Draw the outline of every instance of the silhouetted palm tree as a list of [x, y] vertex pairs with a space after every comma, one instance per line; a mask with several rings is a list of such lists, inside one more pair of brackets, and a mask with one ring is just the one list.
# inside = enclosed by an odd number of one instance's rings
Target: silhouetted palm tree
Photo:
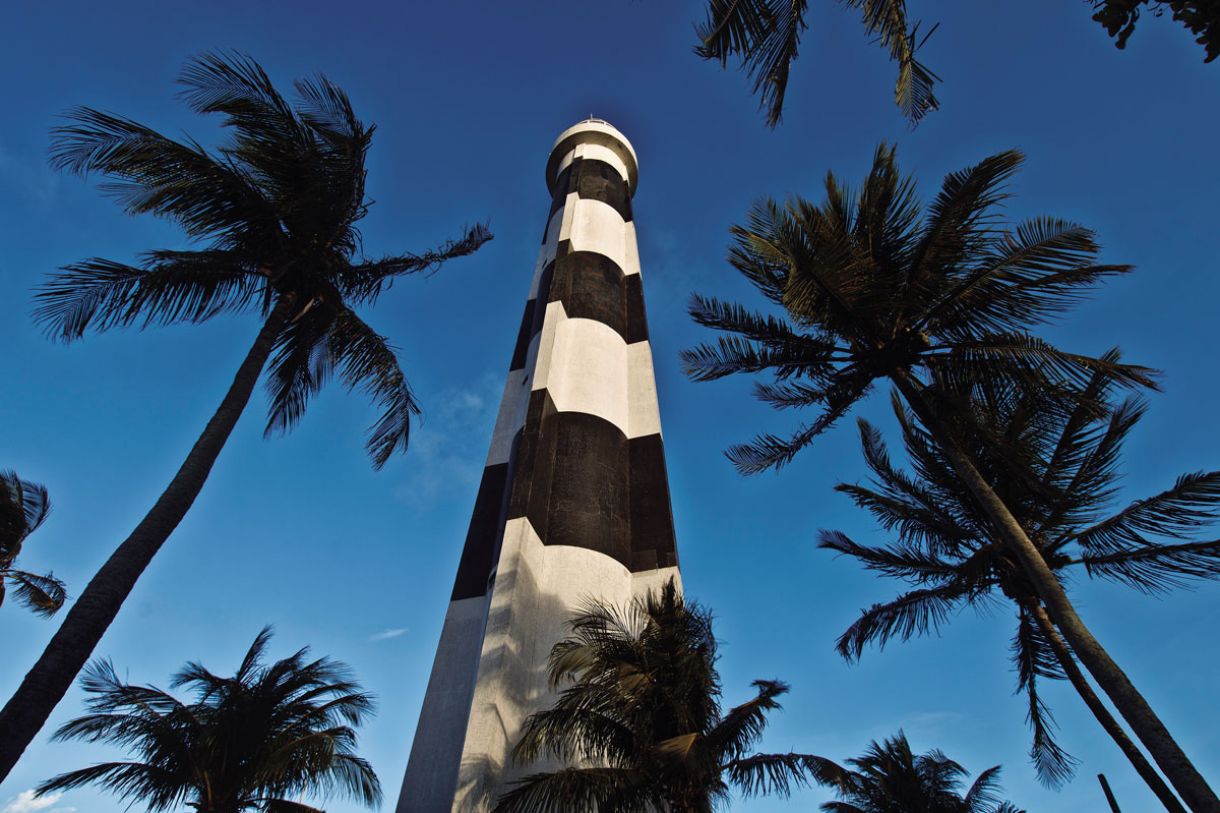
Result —
[[998, 799], [1000, 766], [995, 766], [982, 772], [963, 795], [962, 786], [969, 772], [938, 750], [916, 756], [912, 751], [902, 731], [881, 743], [871, 742], [864, 755], [847, 760], [848, 768], [823, 758], [817, 758], [815, 777], [819, 783], [835, 789], [841, 800], [824, 803], [821, 808], [829, 813], [1020, 813], [1011, 803]]
[[155, 687], [122, 683], [109, 661], [94, 662], [80, 683], [91, 696], [85, 701], [90, 713], [65, 723], [55, 734], [55, 739], [114, 743], [135, 752], [134, 760], [102, 763], [58, 775], [38, 787], [39, 794], [98, 784], [131, 804], [156, 813], [188, 806], [200, 813], [237, 813], [252, 809], [275, 813], [321, 813], [289, 796], [341, 793], [371, 807], [381, 803], [381, 787], [369, 763], [355, 754], [357, 728], [373, 710], [373, 701], [352, 679], [346, 666], [327, 658], [308, 660], [308, 647], [268, 665], [262, 662], [272, 632], [262, 629], [233, 677], [219, 677], [194, 661], [172, 678], [171, 687], [192, 689], [195, 701], [187, 703]]
[[1053, 621], [1188, 804], [1199, 810], [1220, 809], [1220, 802], [1139, 692], [1084, 624], [1034, 542], [955, 437], [950, 424], [964, 409], [952, 394], [991, 381], [1011, 381], [1030, 391], [1072, 392], [1074, 400], [1087, 400], [1089, 380], [1098, 370], [1122, 384], [1154, 385], [1147, 370], [1106, 358], [1067, 354], [1029, 332], [1074, 305], [1089, 288], [1129, 267], [1095, 264], [1098, 247], [1090, 230], [1051, 217], [1029, 220], [1010, 231], [1002, 229], [994, 208], [1004, 198], [1003, 185], [1023, 161], [1019, 152], [1003, 152], [948, 177], [922, 217], [912, 180], [899, 175], [892, 148], [881, 147], [861, 192], [854, 197], [829, 175], [826, 202], [819, 206], [798, 198], [783, 206], [768, 200], [754, 206], [745, 226], [736, 226], [729, 262], [790, 318], [753, 312], [739, 305], [696, 296], [690, 311], [700, 324], [737, 334], [683, 353], [689, 376], [702, 381], [737, 373], [774, 372], [777, 382], [756, 387], [759, 397], [779, 408], [821, 406], [821, 414], [790, 438], [762, 435], [751, 444], [733, 447], [728, 455], [743, 473], [781, 466], [849, 411], [881, 379], [889, 379], [927, 431], [955, 475], [987, 517], [994, 534], [1023, 569]]
[[[823, 532], [822, 546], [856, 557], [867, 567], [911, 583], [916, 588], [892, 601], [869, 608], [839, 640], [839, 650], [847, 659], [859, 657], [866, 645], [935, 630], [960, 604], [980, 604], [999, 595], [1016, 604], [1019, 625], [1011, 647], [1021, 687], [1029, 697], [1028, 718], [1034, 730], [1033, 758], [1041, 777], [1052, 785], [1071, 773], [1070, 758], [1052, 741], [1050, 713], [1037, 691], [1037, 678], [1069, 679], [1168, 810], [1184, 810], [1090, 688], [1024, 572], [994, 537], [987, 518], [954, 476], [936, 447], [899, 402], [894, 402], [906, 449], [917, 477], [895, 469], [879, 432], [865, 421], [860, 421], [865, 457], [875, 479], [875, 488], [845, 484], [838, 487], [899, 536], [895, 545], [861, 546], [839, 532]], [[1089, 576], [1117, 581], [1145, 592], [1162, 592], [1192, 579], [1220, 577], [1220, 540], [1186, 541], [1220, 516], [1220, 471], [1182, 475], [1171, 488], [1112, 513], [1121, 444], [1145, 411], [1141, 403], [1130, 398], [1106, 415], [1082, 408], [1067, 414], [1041, 409], [1036, 396], [1000, 387], [976, 394], [974, 419], [979, 427], [960, 433], [963, 446], [975, 438], [973, 452], [997, 492], [1014, 511], [1061, 582], [1069, 569], [1082, 567]], [[1093, 384], [1094, 393], [1104, 396], [1110, 384], [1100, 375]], [[978, 443], [979, 436], [991, 437], [993, 444]]]
[[[808, 0], [708, 0], [707, 19], [696, 30], [701, 42], [695, 49], [699, 56], [726, 65], [730, 58], [740, 58], [743, 68], [753, 81], [769, 126], [774, 127], [780, 122], [791, 65], [795, 61], [804, 31]], [[910, 122], [915, 125], [929, 112], [940, 107], [933, 90], [938, 77], [916, 58], [918, 26], [908, 24], [904, 0], [839, 0], [842, 4], [860, 12], [866, 35], [877, 39], [900, 69], [895, 86], [895, 101]]]
[[65, 584], [51, 574], [41, 575], [18, 569], [15, 562], [28, 536], [40, 527], [48, 516], [51, 506], [46, 487], [20, 479], [14, 471], [1, 471], [0, 476], [0, 605], [4, 601], [8, 587], [12, 589], [14, 598], [35, 613], [49, 618], [61, 608], [66, 598]]
[[730, 784], [746, 794], [789, 793], [793, 785], [807, 784], [810, 755], [749, 753], [766, 726], [766, 714], [781, 707], [776, 699], [788, 690], [786, 683], [770, 680], [756, 680], [757, 696], [723, 714], [720, 705], [721, 686], [715, 666], [716, 648], [709, 612], [684, 601], [672, 580], [660, 590], [622, 610], [596, 603], [571, 621], [572, 636], [554, 645], [548, 662], [553, 687], [570, 682], [552, 708], [531, 715], [513, 755], [524, 765], [544, 756], [584, 765], [524, 777], [497, 802], [494, 813], [631, 813], [635, 811], [709, 812], [727, 797]]
[[407, 445], [410, 420], [419, 408], [390, 344], [363, 321], [353, 308], [371, 304], [400, 276], [435, 270], [445, 260], [470, 254], [491, 237], [481, 225], [434, 251], [366, 260], [357, 224], [367, 211], [364, 162], [374, 128], [359, 121], [343, 91], [323, 77], [297, 82], [298, 105], [288, 105], [256, 62], [241, 55], [209, 54], [190, 60], [181, 76], [186, 102], [199, 113], [220, 113], [232, 138], [214, 154], [194, 142], [178, 143], [134, 121], [88, 108], [76, 109], [55, 133], [51, 164], [80, 174], [97, 172], [112, 179], [107, 188], [129, 214], [153, 213], [177, 222], [191, 239], [206, 243], [199, 251], [151, 250], [137, 266], [95, 258], [66, 267], [40, 289], [37, 317], [53, 335], [70, 342], [92, 329], [202, 322], [222, 313], [254, 311], [263, 324], [226, 395], [173, 479], [144, 519], [108, 560], [75, 603], [57, 634], [0, 715], [0, 781], [5, 777], [78, 673], [146, 566], [189, 509], [270, 359], [268, 433], [289, 430], [299, 421], [311, 397], [333, 376], [350, 389], [364, 389], [384, 412], [371, 429], [367, 447], [376, 468]]

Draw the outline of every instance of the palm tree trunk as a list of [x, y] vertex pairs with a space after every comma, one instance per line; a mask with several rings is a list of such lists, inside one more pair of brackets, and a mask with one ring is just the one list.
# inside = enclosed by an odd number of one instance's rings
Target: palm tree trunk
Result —
[[1126, 756], [1135, 770], [1170, 813], [1186, 813], [1186, 810], [1161, 777], [1096, 694], [1076, 663], [1075, 659], [1045, 610], [1037, 601], [1028, 601], [1025, 605], [1049, 643], [1070, 682], [1098, 721]]
[[29, 743], [33, 740], [92, 653], [145, 568], [188, 511], [201, 490], [216, 459], [245, 408], [292, 306], [292, 298], [284, 295], [274, 306], [238, 371], [226, 395], [166, 489], [129, 537], [120, 545], [90, 581], [39, 658], [0, 713], [0, 781], [6, 778]]
[[1215, 813], [1220, 810], [1220, 800], [1175, 741], [1151, 707], [1080, 619], [1062, 587], [1025, 531], [967, 456], [955, 444], [946, 426], [924, 398], [922, 390], [904, 371], [896, 371], [889, 376], [913, 411], [936, 441], [962, 483], [972, 494], [1018, 560], [1040, 596], [1052, 620], [1102, 689], [1106, 693], [1187, 805], [1196, 813]]

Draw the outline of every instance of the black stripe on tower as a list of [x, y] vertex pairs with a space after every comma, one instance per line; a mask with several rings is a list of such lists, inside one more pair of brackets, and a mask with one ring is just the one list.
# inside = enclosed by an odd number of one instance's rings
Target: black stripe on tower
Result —
[[568, 195], [575, 191], [581, 199], [597, 200], [607, 204], [619, 212], [625, 222], [632, 221], [631, 196], [628, 184], [613, 166], [603, 161], [577, 158], [559, 174], [554, 187], [553, 198], [548, 217], [548, 226], [551, 217], [564, 203]]
[[662, 440], [660, 434], [628, 439], [621, 429], [603, 418], [578, 411], [557, 411], [547, 390], [532, 391], [512, 470], [506, 519], [526, 517], [544, 544], [574, 546], [598, 551], [614, 558], [630, 570], [637, 571], [677, 565], [675, 539]]
[[545, 307], [538, 307], [537, 302], [562, 302], [567, 317], [592, 319], [601, 322], [617, 332], [629, 344], [647, 340], [648, 333], [641, 274], [625, 274], [612, 259], [595, 252], [571, 251], [569, 240], [558, 244], [556, 259], [547, 265], [540, 277], [537, 297], [527, 303], [518, 335], [510, 370], [521, 369], [525, 364], [530, 343], [543, 327]]

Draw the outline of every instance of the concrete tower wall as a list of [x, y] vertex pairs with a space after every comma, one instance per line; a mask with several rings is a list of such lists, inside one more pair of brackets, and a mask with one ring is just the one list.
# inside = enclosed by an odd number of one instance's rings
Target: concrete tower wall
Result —
[[631, 202], [639, 169], [631, 144], [609, 124], [591, 119], [562, 133], [547, 163], [547, 181], [552, 203], [473, 514], [397, 808], [398, 813], [444, 813], [485, 810], [511, 780], [527, 771], [509, 756], [526, 718], [555, 699], [545, 680], [550, 647], [567, 634], [566, 622], [592, 599], [622, 605], [679, 574]]

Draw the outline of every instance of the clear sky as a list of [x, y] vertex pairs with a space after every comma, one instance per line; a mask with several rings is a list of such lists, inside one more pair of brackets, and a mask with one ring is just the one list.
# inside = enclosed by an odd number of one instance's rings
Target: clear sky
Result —
[[[489, 219], [496, 241], [432, 278], [399, 283], [367, 317], [395, 342], [427, 412], [406, 456], [373, 473], [360, 447], [372, 407], [336, 388], [322, 395], [295, 434], [264, 441], [262, 393], [256, 395], [193, 510], [147, 572], [98, 650], [134, 681], [162, 684], [188, 658], [230, 671], [262, 624], [276, 625], [275, 655], [306, 644], [351, 664], [381, 705], [360, 743], [382, 778], [390, 811], [398, 792], [547, 210], [542, 164], [557, 132], [590, 113], [610, 120], [635, 143], [642, 167], [635, 207], [684, 580], [690, 594], [716, 610], [727, 703], [746, 698], [751, 678], [785, 678], [793, 690], [763, 744], [844, 759], [903, 727], [918, 750], [940, 747], [974, 772], [1002, 762], [1009, 799], [1038, 813], [1102, 809], [1095, 773], [1106, 772], [1125, 811], [1155, 808], [1151, 797], [1066, 684], [1047, 687], [1064, 745], [1082, 760], [1077, 779], [1058, 793], [1040, 788], [1026, 757], [1029, 735], [1007, 659], [1012, 613], [961, 614], [938, 637], [867, 653], [858, 666], [841, 662], [831, 644], [860, 609], [897, 589], [814, 547], [818, 528], [839, 528], [866, 542], [884, 539], [831, 485], [865, 476], [850, 424], [821, 440], [781, 474], [742, 479], [720, 450], [761, 430], [785, 431], [799, 419], [750, 401], [748, 380], [694, 385], [680, 375], [678, 351], [706, 337], [684, 314], [690, 291], [749, 296], [724, 260], [728, 228], [759, 195], [818, 197], [828, 168], [855, 184], [881, 138], [898, 141], [900, 161], [930, 197], [945, 173], [1012, 146], [1029, 153], [1008, 211], [1016, 218], [1049, 213], [1096, 228], [1108, 261], [1139, 267], [1048, 333], [1070, 348], [1095, 353], [1119, 342], [1129, 358], [1166, 370], [1166, 388], [1128, 446], [1124, 500], [1162, 489], [1180, 472], [1217, 467], [1215, 321], [1220, 72], [1170, 19], [1145, 18], [1126, 52], [1117, 51], [1080, 2], [1025, 0], [1021, 4], [911, 0], [912, 14], [941, 22], [925, 58], [943, 78], [942, 109], [911, 133], [889, 100], [894, 68], [837, 3], [815, 1], [781, 128], [767, 131], [744, 79], [691, 55], [697, 0], [350, 3], [88, 3], [9, 4], [0, 31], [5, 113], [0, 139], [0, 465], [48, 486], [57, 508], [23, 555], [29, 569], [53, 568], [75, 595], [156, 498], [220, 398], [257, 328], [254, 317], [227, 317], [205, 325], [91, 336], [72, 347], [50, 343], [30, 324], [30, 290], [52, 269], [92, 254], [127, 261], [144, 248], [184, 246], [170, 224], [125, 217], [89, 183], [47, 169], [48, 130], [67, 107], [87, 103], [214, 144], [217, 128], [176, 101], [173, 79], [186, 56], [220, 46], [252, 53], [280, 83], [322, 71], [348, 91], [362, 117], [379, 125], [370, 157], [365, 245], [371, 255], [430, 247], [473, 221]], [[1220, 782], [1220, 711], [1215, 703], [1218, 584], [1160, 599], [1081, 580], [1072, 587], [1081, 612], [1212, 782]], [[18, 794], [55, 773], [119, 755], [103, 747], [48, 743], [49, 726], [0, 790], [0, 812], [26, 813]], [[0, 695], [8, 696], [56, 626], [8, 605], [0, 610]], [[64, 795], [46, 812], [117, 813], [119, 802], [88, 789]], [[793, 799], [735, 803], [738, 811], [810, 810], [830, 795], [816, 788]], [[81, 711], [75, 689], [54, 714], [53, 727]], [[875, 396], [859, 413], [884, 420], [887, 399]]]

